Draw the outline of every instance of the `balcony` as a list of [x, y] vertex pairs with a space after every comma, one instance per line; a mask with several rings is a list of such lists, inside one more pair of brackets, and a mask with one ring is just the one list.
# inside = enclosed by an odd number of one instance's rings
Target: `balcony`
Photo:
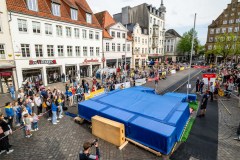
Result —
[[156, 38], [159, 37], [159, 26], [155, 24], [153, 26], [153, 32], [152, 37]]

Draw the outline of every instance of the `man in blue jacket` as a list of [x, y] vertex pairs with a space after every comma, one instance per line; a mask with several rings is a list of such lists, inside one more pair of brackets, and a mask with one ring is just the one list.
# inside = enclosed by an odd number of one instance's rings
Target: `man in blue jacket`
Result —
[[5, 109], [6, 115], [8, 119], [8, 123], [12, 129], [13, 126], [12, 125], [13, 123], [14, 111], [12, 107], [12, 103], [8, 102], [5, 104]]

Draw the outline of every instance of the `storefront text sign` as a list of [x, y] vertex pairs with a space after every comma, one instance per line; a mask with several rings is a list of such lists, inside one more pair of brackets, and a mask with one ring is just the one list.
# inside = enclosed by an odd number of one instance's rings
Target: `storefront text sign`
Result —
[[89, 59], [91, 60], [86, 59], [85, 58], [84, 63], [96, 62], [100, 62], [99, 61], [98, 59]]
[[57, 64], [56, 60], [29, 60], [29, 65], [43, 64]]

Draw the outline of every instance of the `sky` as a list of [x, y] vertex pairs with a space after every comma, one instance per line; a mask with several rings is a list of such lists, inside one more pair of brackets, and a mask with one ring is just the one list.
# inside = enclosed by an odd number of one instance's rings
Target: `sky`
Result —
[[[181, 35], [189, 30], [193, 28], [194, 20], [194, 14], [197, 14], [196, 26], [196, 30], [198, 33], [198, 37], [202, 45], [206, 43], [208, 25], [210, 25], [212, 21], [216, 19], [222, 12], [227, 6], [227, 4], [231, 2], [231, 0], [163, 0], [165, 6], [167, 10], [165, 22], [166, 24], [166, 29], [174, 29]], [[126, 6], [134, 7], [135, 6], [144, 3], [153, 4], [151, 5], [157, 8], [161, 5], [161, 0], [87, 0], [90, 6], [94, 13], [100, 12], [106, 10], [112, 15], [118, 13], [120, 13], [122, 8]]]

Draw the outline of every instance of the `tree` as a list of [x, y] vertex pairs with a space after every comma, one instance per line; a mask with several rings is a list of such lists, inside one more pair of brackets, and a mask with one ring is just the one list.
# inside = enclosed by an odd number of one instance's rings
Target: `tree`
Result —
[[193, 51], [194, 49], [195, 54], [197, 54], [199, 49], [199, 41], [197, 37], [197, 33], [198, 32], [194, 31], [194, 29], [193, 29], [189, 30], [190, 31], [184, 33], [181, 39], [178, 44], [177, 48], [178, 52], [186, 54], [185, 53], [189, 54], [187, 55], [190, 56], [192, 43], [192, 38], [194, 34], [194, 46]]
[[[215, 43], [213, 47], [213, 49], [208, 51], [207, 54], [215, 54], [217, 56], [221, 56], [223, 61], [227, 60], [225, 59], [227, 58], [236, 55], [234, 54], [239, 54], [239, 41], [236, 41], [236, 36], [232, 33], [225, 33], [220, 35], [215, 38]], [[235, 51], [235, 47], [236, 45], [236, 49]]]

